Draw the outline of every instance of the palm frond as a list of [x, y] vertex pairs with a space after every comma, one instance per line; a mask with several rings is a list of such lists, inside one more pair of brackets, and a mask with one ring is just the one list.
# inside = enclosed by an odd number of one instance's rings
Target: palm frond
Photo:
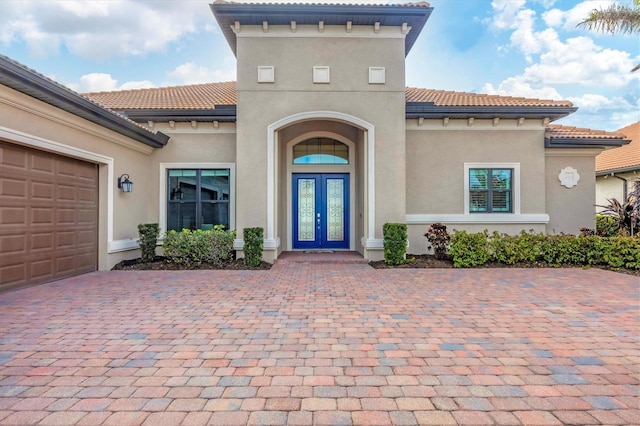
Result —
[[576, 25], [579, 27], [585, 27], [589, 30], [597, 31], [607, 33], [615, 33], [619, 32], [626, 33], [640, 33], [640, 9], [639, 2], [634, 2], [636, 6], [632, 7], [617, 3], [611, 5], [607, 8], [603, 9], [596, 9], [592, 10], [588, 17]]

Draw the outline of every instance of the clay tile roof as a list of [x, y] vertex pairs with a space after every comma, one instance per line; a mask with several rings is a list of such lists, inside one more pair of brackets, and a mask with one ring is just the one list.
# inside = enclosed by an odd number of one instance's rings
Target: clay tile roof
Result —
[[502, 107], [509, 106], [564, 106], [571, 107], [572, 103], [568, 101], [561, 101], [534, 99], [528, 98], [491, 95], [437, 90], [408, 87], [406, 90], [406, 102], [426, 103], [430, 102], [437, 106], [498, 106]]
[[[147, 109], [215, 109], [215, 105], [236, 105], [236, 82], [225, 82], [223, 83], [209, 83], [193, 85], [105, 92], [85, 93], [85, 97], [108, 108], [116, 110]], [[491, 95], [425, 89], [409, 87], [406, 91], [406, 102], [431, 103], [437, 106], [490, 106], [507, 107], [530, 106], [572, 106], [571, 102]]]
[[616, 131], [632, 141], [628, 144], [620, 147], [607, 150], [603, 152], [596, 157], [596, 172], [612, 171], [624, 169], [640, 169], [640, 121], [639, 121]]
[[569, 126], [557, 125], [552, 124], [547, 127], [546, 131], [548, 136], [555, 138], [572, 139], [605, 139], [603, 140], [611, 139], [611, 140], [624, 138], [624, 136], [618, 132], [610, 132], [598, 130], [594, 130], [585, 128], [578, 128]]
[[145, 89], [125, 90], [121, 91], [85, 93], [84, 96], [108, 108], [115, 110], [142, 109], [215, 109], [215, 105], [236, 105], [236, 82], [224, 82], [222, 83], [212, 83]]

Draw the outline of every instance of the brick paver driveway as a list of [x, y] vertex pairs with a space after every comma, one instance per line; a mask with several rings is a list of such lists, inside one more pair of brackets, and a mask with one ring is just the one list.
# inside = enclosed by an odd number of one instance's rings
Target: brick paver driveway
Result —
[[600, 270], [561, 269], [441, 270], [374, 270], [366, 265], [278, 264], [271, 271], [101, 272], [0, 295], [0, 424], [172, 425], [177, 424], [367, 424], [633, 424], [639, 422], [639, 278]]

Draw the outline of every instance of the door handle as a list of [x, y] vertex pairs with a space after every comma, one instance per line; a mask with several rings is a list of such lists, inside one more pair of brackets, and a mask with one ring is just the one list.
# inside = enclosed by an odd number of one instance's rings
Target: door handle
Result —
[[317, 213], [317, 227], [320, 228], [320, 221], [321, 221], [320, 217], [320, 213]]

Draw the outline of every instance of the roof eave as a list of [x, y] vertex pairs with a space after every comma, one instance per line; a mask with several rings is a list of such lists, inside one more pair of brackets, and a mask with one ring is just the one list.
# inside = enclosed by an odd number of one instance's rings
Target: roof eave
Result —
[[596, 171], [596, 176], [608, 176], [616, 174], [632, 172], [636, 171], [640, 171], [640, 164], [635, 164], [637, 165], [626, 166], [626, 167], [610, 169], [598, 171]]
[[488, 118], [515, 119], [521, 118], [540, 119], [548, 118], [551, 122], [567, 116], [577, 111], [578, 107], [558, 106], [516, 106], [512, 107], [498, 106], [437, 106], [430, 102], [406, 102], [406, 119], [413, 118], [438, 119], [447, 118], [457, 119], [480, 118]]
[[561, 137], [545, 136], [545, 148], [600, 148], [604, 149], [610, 147], [618, 147], [630, 143], [630, 140], [613, 138], [608, 139], [598, 138], [573, 138]]
[[156, 148], [160, 148], [166, 145], [170, 138], [169, 136], [159, 132], [155, 133], [142, 128], [114, 112], [98, 105], [65, 87], [57, 84], [50, 80], [26, 68], [4, 56], [0, 55], [0, 83], [6, 86], [46, 103], [94, 123], [144, 144]]
[[258, 16], [263, 16], [267, 22], [271, 18], [287, 16], [296, 21], [300, 18], [319, 17], [318, 21], [327, 16], [370, 16], [374, 17], [385, 16], [406, 16], [412, 28], [405, 41], [405, 56], [408, 54], [431, 14], [434, 7], [425, 6], [383, 5], [323, 4], [305, 4], [237, 3], [215, 2], [210, 7], [232, 51], [236, 56], [236, 36], [231, 27], [234, 21], [239, 21], [241, 25], [246, 24], [246, 19], [254, 19]]
[[137, 122], [145, 122], [149, 121], [160, 122], [164, 122], [175, 121], [179, 122], [194, 121], [207, 121], [236, 122], [236, 105], [216, 105], [211, 109], [131, 109], [117, 110], [128, 118]]

